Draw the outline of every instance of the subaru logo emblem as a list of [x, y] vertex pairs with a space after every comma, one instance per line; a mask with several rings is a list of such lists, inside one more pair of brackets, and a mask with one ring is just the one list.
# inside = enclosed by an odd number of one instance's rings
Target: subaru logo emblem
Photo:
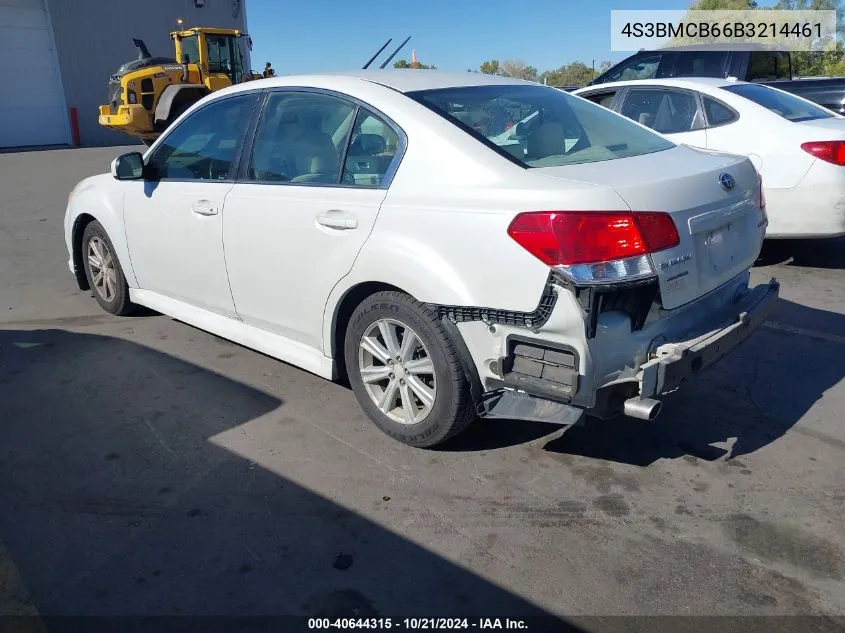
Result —
[[736, 184], [734, 178], [730, 174], [726, 173], [722, 173], [719, 177], [719, 182], [722, 188], [726, 191], [730, 191], [734, 188]]

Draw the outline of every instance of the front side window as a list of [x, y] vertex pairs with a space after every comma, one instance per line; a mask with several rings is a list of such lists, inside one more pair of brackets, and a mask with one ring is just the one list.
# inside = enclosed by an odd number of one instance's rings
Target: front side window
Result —
[[646, 154], [672, 148], [674, 144], [647, 130], [643, 129], [606, 109], [550, 87], [525, 85], [486, 85], [421, 91], [408, 93], [410, 97], [425, 105], [494, 150], [509, 157], [525, 167], [546, 167], [604, 161]]
[[265, 182], [284, 182], [330, 184], [340, 182], [341, 162], [356, 109], [352, 103], [330, 95], [306, 92], [274, 92], [268, 99], [256, 133], [248, 174], [250, 180]]
[[147, 171], [152, 179], [219, 180], [228, 180], [236, 152], [252, 111], [257, 95], [253, 93], [217, 100], [191, 114], [169, 133], [153, 151], [147, 162]]
[[362, 108], [357, 115], [344, 165], [343, 176], [343, 183], [361, 186], [377, 187], [383, 185], [385, 177], [399, 149], [399, 137], [391, 127], [376, 115]]
[[697, 110], [696, 98], [691, 93], [662, 89], [638, 89], [629, 90], [620, 114], [662, 133], [667, 134], [685, 132], [692, 130]]
[[655, 78], [663, 55], [658, 54], [636, 59], [603, 78], [603, 83], [622, 81], [651, 79]]
[[828, 118], [834, 117], [832, 112], [789, 93], [777, 90], [764, 85], [747, 83], [722, 87], [727, 91], [749, 100], [769, 110], [790, 121], [796, 122]]

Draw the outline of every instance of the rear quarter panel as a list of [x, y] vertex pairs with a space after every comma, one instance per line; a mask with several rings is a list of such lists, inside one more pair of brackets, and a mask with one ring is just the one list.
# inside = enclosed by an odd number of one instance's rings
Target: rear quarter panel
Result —
[[370, 99], [403, 129], [408, 139], [407, 148], [384, 201], [373, 230], [350, 272], [332, 294], [332, 302], [357, 283], [377, 281], [397, 286], [421, 301], [450, 305], [474, 306], [526, 311], [537, 308], [550, 269], [516, 243], [507, 233], [508, 226], [517, 212], [569, 208], [596, 209], [619, 208], [623, 201], [610, 188], [558, 179], [547, 179], [506, 159], [452, 123], [400, 93], [374, 85], [353, 94], [366, 101]]
[[738, 101], [730, 102], [719, 95], [714, 95], [736, 108], [740, 113], [740, 119], [734, 123], [707, 129], [707, 139], [708, 149], [751, 157], [763, 179], [764, 185], [767, 189], [786, 189], [794, 187], [800, 183], [813, 163], [814, 158], [800, 149], [801, 140], [791, 128], [795, 125], [761, 107], [743, 107]]

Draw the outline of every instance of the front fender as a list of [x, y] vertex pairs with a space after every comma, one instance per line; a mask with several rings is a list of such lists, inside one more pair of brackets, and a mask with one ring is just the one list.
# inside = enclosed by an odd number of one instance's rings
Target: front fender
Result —
[[138, 286], [131, 263], [127, 246], [123, 218], [123, 206], [124, 194], [119, 182], [108, 173], [82, 182], [75, 191], [67, 209], [65, 226], [67, 243], [71, 251], [72, 261], [78, 262], [81, 254], [76, 252], [76, 246], [81, 238], [81, 234], [90, 216], [101, 224], [111, 240], [128, 285], [133, 288]]

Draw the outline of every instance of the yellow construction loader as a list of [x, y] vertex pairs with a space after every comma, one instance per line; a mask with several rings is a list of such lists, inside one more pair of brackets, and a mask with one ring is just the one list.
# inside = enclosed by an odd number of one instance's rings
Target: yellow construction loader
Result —
[[213, 28], [192, 28], [170, 33], [175, 49], [175, 58], [153, 57], [142, 40], [134, 39], [134, 44], [139, 50], [139, 58], [121, 66], [109, 81], [109, 104], [99, 106], [99, 124], [141, 139], [148, 146], [180, 115], [190, 106], [209, 93], [239, 83], [261, 78], [259, 74], [245, 68], [241, 44], [245, 43], [251, 48], [251, 41], [248, 35], [237, 30]]

